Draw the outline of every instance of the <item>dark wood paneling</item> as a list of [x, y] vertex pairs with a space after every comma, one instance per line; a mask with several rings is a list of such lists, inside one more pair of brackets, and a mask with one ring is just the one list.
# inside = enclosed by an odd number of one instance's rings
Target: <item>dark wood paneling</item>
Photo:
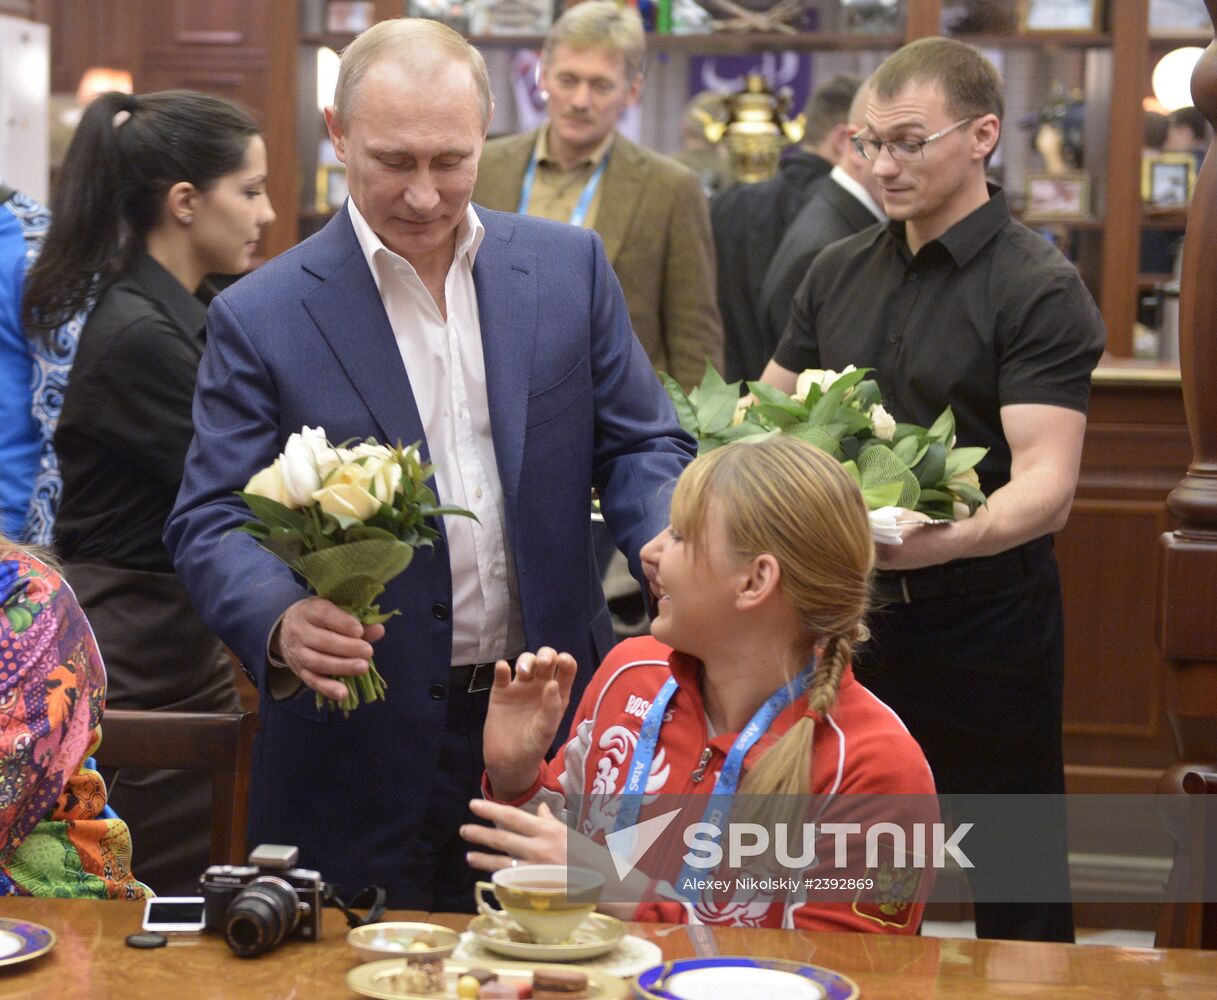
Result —
[[1093, 387], [1077, 495], [1068, 525], [1056, 538], [1064, 592], [1066, 635], [1065, 745], [1070, 791], [1109, 792], [1113, 782], [1148, 792], [1147, 775], [1155, 775], [1174, 758], [1174, 741], [1165, 719], [1166, 664], [1153, 639], [1158, 612], [1156, 586], [1160, 563], [1159, 538], [1176, 524], [1166, 508], [1166, 497], [1186, 468], [1190, 452], [1180, 386], [1166, 382], [1143, 381], [1120, 384], [1099, 379]]
[[229, 0], [200, 5], [191, 0], [141, 0], [146, 15], [140, 25], [140, 55], [135, 70], [137, 91], [185, 88], [200, 90], [236, 101], [251, 109], [259, 119], [267, 145], [270, 176], [267, 188], [278, 217], [264, 235], [260, 256], [273, 257], [296, 243], [297, 161], [295, 130], [297, 35], [297, 5], [295, 0], [263, 0], [257, 3]]
[[0, 14], [22, 18], [28, 20], [38, 20], [38, 5], [36, 0], [0, 0]]
[[51, 28], [51, 91], [57, 93], [74, 93], [84, 71], [92, 66], [105, 66], [133, 71], [136, 61], [138, 9], [127, 0], [40, 0], [39, 15]]
[[1162, 722], [1162, 663], [1153, 639], [1152, 625], [1155, 608], [1154, 578], [1159, 537], [1169, 524], [1163, 501], [1076, 500], [1068, 525], [1057, 537], [1067, 616], [1066, 646], [1065, 727], [1066, 733], [1156, 739]]

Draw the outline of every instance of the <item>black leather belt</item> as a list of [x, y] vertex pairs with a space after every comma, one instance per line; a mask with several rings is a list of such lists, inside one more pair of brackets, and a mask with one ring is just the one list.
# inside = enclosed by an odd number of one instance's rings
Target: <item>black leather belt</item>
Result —
[[875, 574], [873, 592], [876, 601], [881, 604], [896, 604], [981, 593], [1001, 589], [1027, 578], [1052, 552], [1053, 544], [1051, 536], [1045, 536], [993, 556], [966, 560], [905, 572], [879, 571]]
[[[494, 677], [494, 668], [497, 661], [460, 665], [450, 667], [450, 688], [462, 690], [469, 694], [480, 693], [491, 689]], [[516, 657], [507, 658], [514, 675]]]

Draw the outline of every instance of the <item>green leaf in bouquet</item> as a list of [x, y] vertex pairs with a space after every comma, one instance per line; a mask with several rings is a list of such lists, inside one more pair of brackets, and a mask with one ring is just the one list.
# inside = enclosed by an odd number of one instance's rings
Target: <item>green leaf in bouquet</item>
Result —
[[424, 504], [419, 507], [419, 512], [425, 518], [431, 518], [449, 516], [461, 516], [469, 518], [476, 522], [480, 523], [478, 517], [471, 511], [451, 505], [435, 506]]
[[864, 450], [859, 457], [858, 464], [862, 479], [863, 490], [896, 482], [902, 485], [896, 505], [914, 510], [920, 495], [920, 487], [916, 478], [905, 464], [898, 458], [893, 450], [881, 447]]
[[731, 425], [740, 398], [739, 383], [727, 384], [708, 361], [706, 370], [701, 384], [690, 393], [689, 398], [696, 412], [701, 436], [713, 436]]
[[931, 442], [925, 449], [921, 458], [910, 467], [912, 472], [916, 477], [920, 486], [924, 489], [934, 487], [943, 480], [946, 465], [947, 451], [945, 445], [937, 442]]
[[367, 608], [384, 590], [384, 584], [369, 576], [360, 576], [347, 577], [329, 589], [328, 593], [321, 595], [339, 607], [352, 612]]
[[969, 504], [973, 508], [987, 503], [987, 499], [982, 491], [968, 483], [957, 481], [952, 481], [947, 484], [947, 489], [959, 499]]
[[348, 579], [363, 575], [381, 584], [388, 582], [407, 568], [413, 557], [413, 547], [398, 540], [369, 539], [331, 547], [323, 551], [308, 554], [296, 561], [294, 567], [321, 597], [328, 597]]
[[921, 496], [921, 500], [923, 504], [929, 502], [937, 503], [942, 502], [953, 503], [955, 498], [951, 493], [943, 489], [935, 488], [922, 489]]
[[269, 535], [269, 529], [259, 521], [255, 520], [249, 520], [232, 529], [234, 531], [248, 534], [260, 541]]
[[916, 424], [904, 423], [897, 423], [895, 432], [892, 439], [893, 443], [910, 436], [916, 436], [920, 439], [926, 435], [926, 429]]
[[266, 537], [260, 540], [262, 547], [289, 565], [313, 550], [304, 533], [286, 528], [279, 527], [271, 530]]
[[851, 393], [855, 386], [872, 370], [865, 367], [839, 376], [823, 394], [811, 409], [809, 418], [813, 423], [823, 424], [828, 422], [839, 406], [844, 402], [846, 395]]
[[946, 460], [944, 478], [952, 479], [972, 468], [982, 460], [989, 449], [980, 447], [960, 447], [951, 450]]
[[836, 437], [832, 435], [822, 428], [809, 423], [801, 423], [786, 429], [785, 435], [803, 440], [825, 451], [838, 460], [843, 460], [845, 456]]
[[871, 421], [868, 415], [848, 405], [843, 405], [838, 408], [824, 425], [838, 440], [847, 434], [859, 434], [863, 432], [873, 433]]
[[307, 521], [306, 515], [271, 499], [242, 491], [237, 491], [236, 495], [240, 497], [257, 519], [268, 528], [281, 527], [304, 531]]
[[930, 439], [937, 441], [949, 447], [955, 434], [955, 423], [951, 407], [947, 406], [928, 430], [927, 434]]
[[890, 450], [906, 467], [910, 467], [914, 464], [920, 445], [919, 439], [915, 436], [909, 435], [894, 442]]
[[867, 414], [873, 406], [881, 402], [881, 394], [877, 383], [872, 379], [864, 379], [855, 386], [854, 391], [850, 396], [849, 404]]
[[749, 412], [756, 411], [781, 428], [806, 420], [808, 407], [791, 396], [763, 382], [749, 381], [748, 388], [756, 400]]
[[369, 523], [359, 523], [345, 530], [343, 537], [343, 543], [348, 543], [370, 539], [377, 539], [391, 541], [398, 540], [396, 534], [391, 530]]
[[661, 380], [672, 401], [679, 422], [682, 428], [694, 438], [700, 437], [700, 429], [695, 409], [688, 396], [676, 380], [666, 373], [660, 373]]
[[764, 403], [778, 408], [793, 416], [805, 415], [806, 406], [790, 395], [775, 387], [766, 383], [757, 381], [749, 381], [747, 385], [749, 392], [754, 396], [758, 403]]
[[877, 510], [884, 507], [893, 506], [898, 506], [903, 489], [903, 483], [899, 481], [894, 481], [886, 484], [863, 487], [861, 492], [869, 510]]

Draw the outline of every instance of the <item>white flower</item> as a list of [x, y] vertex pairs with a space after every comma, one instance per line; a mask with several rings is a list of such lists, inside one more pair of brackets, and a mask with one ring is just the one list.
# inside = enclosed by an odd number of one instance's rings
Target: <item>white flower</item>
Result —
[[339, 482], [316, 491], [313, 495], [324, 512], [336, 516], [340, 515], [362, 521], [368, 520], [380, 509], [381, 501], [361, 487], [353, 484]]
[[801, 402], [805, 401], [812, 385], [818, 386], [822, 393], [827, 391], [840, 377], [856, 370], [855, 366], [851, 364], [840, 372], [821, 369], [808, 369], [799, 374], [796, 381], [796, 387], [793, 398]]
[[290, 501], [285, 489], [281, 469], [282, 457], [280, 456], [272, 464], [254, 475], [245, 486], [244, 492], [269, 499], [289, 507], [294, 506]]
[[885, 410], [881, 403], [877, 403], [872, 408], [869, 415], [875, 435], [879, 439], [889, 441], [893, 439], [897, 426], [895, 419]]
[[284, 448], [280, 468], [286, 493], [292, 507], [301, 507], [309, 504], [313, 498], [313, 494], [320, 488], [323, 477], [339, 464], [338, 455], [328, 443], [324, 429], [304, 427], [301, 432], [290, 435]]

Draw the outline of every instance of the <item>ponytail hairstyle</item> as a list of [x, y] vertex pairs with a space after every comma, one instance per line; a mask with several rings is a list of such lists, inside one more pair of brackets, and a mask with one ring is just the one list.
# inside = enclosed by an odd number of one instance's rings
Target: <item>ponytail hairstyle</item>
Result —
[[[802, 621], [807, 659], [819, 652], [819, 663], [807, 696], [811, 708], [822, 715], [834, 706], [841, 675], [850, 661], [854, 642], [866, 638], [864, 620], [874, 565], [874, 549], [867, 510], [858, 486], [836, 459], [820, 449], [797, 438], [782, 436], [751, 444], [726, 445], [696, 459], [682, 474], [672, 498], [672, 520], [698, 551], [706, 545], [711, 504], [719, 506], [733, 550], [745, 561], [769, 552], [780, 566], [779, 587]], [[754, 795], [808, 795], [815, 720], [805, 715], [761, 759], [745, 777], [739, 792]]]
[[140, 96], [111, 92], [99, 96], [86, 108], [68, 150], [52, 201], [52, 222], [40, 254], [25, 278], [23, 321], [30, 334], [42, 340], [125, 273], [160, 218], [165, 197], [172, 186], [185, 180], [204, 192], [222, 177], [242, 168], [251, 138], [260, 132], [249, 112], [223, 99], [190, 91], [170, 91]]

